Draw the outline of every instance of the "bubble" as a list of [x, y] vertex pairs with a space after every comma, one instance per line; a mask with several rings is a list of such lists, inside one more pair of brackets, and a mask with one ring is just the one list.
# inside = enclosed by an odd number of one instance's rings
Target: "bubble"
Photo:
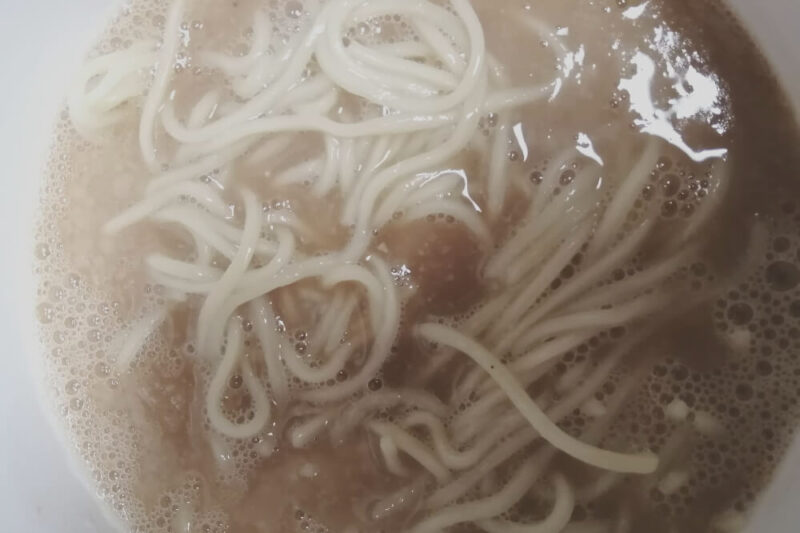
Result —
[[71, 380], [66, 384], [65, 388], [65, 392], [69, 395], [73, 395], [76, 394], [79, 390], [80, 389], [80, 385], [78, 381], [76, 380]]
[[760, 360], [756, 364], [756, 372], [761, 376], [769, 376], [772, 372], [772, 366], [769, 361]]
[[789, 250], [791, 243], [789, 239], [783, 236], [779, 236], [773, 240], [773, 250], [778, 253], [783, 253]]
[[748, 324], [753, 319], [753, 311], [749, 304], [742, 302], [738, 302], [728, 307], [727, 316], [735, 325], [740, 326]]
[[678, 204], [675, 200], [670, 200], [662, 204], [661, 213], [663, 217], [668, 218], [673, 217], [677, 212], [678, 208]]
[[753, 388], [749, 384], [745, 383], [740, 383], [736, 388], [735, 393], [737, 398], [741, 401], [748, 401], [752, 399], [754, 395]]
[[48, 293], [49, 299], [55, 302], [59, 302], [64, 298], [65, 294], [65, 290], [63, 288], [54, 285], [49, 289]]
[[671, 197], [675, 195], [679, 192], [680, 188], [680, 179], [676, 175], [672, 174], [668, 174], [662, 178], [660, 182], [660, 186], [662, 193], [665, 197]]
[[94, 366], [95, 375], [102, 378], [110, 375], [111, 371], [110, 367], [105, 363], [101, 361], [101, 362], [96, 363], [95, 368]]
[[765, 273], [765, 277], [768, 284], [771, 289], [778, 292], [784, 292], [795, 288], [800, 282], [800, 271], [794, 264], [784, 261], [776, 261], [768, 266]]
[[55, 314], [55, 310], [52, 305], [46, 303], [42, 303], [37, 306], [36, 311], [36, 315], [38, 320], [43, 324], [48, 324], [52, 322]]
[[51, 253], [49, 245], [45, 243], [36, 245], [35, 254], [37, 258], [41, 259], [45, 259], [50, 256]]
[[291, 0], [286, 3], [285, 9], [285, 13], [288, 17], [297, 19], [303, 15], [303, 7], [302, 3], [296, 0]]

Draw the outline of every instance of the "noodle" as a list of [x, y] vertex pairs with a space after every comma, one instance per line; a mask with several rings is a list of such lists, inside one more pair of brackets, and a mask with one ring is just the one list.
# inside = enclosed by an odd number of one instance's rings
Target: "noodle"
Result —
[[575, 498], [572, 490], [564, 476], [556, 474], [553, 479], [555, 494], [555, 503], [549, 515], [543, 520], [537, 523], [525, 524], [513, 523], [508, 521], [494, 520], [477, 522], [479, 526], [489, 533], [552, 533], [562, 531], [570, 521], [574, 508]]
[[[269, 421], [271, 416], [271, 409], [269, 400], [260, 382], [254, 374], [247, 360], [241, 358], [241, 354], [243, 342], [241, 329], [235, 320], [231, 320], [227, 332], [227, 346], [223, 357], [210, 384], [206, 404], [209, 418], [218, 432], [235, 439], [243, 439], [252, 437], [260, 432]], [[249, 421], [242, 423], [231, 422], [222, 410], [221, 401], [223, 391], [230, 379], [234, 370], [238, 364], [243, 370], [244, 383], [253, 399], [253, 417]]]
[[537, 432], [557, 449], [596, 467], [624, 473], [651, 473], [657, 468], [657, 459], [649, 455], [629, 455], [597, 449], [576, 441], [559, 429], [530, 398], [508, 369], [483, 347], [453, 330], [434, 324], [424, 324], [417, 329], [421, 335], [430, 341], [448, 345], [465, 353], [484, 369], [499, 385], [515, 406]]

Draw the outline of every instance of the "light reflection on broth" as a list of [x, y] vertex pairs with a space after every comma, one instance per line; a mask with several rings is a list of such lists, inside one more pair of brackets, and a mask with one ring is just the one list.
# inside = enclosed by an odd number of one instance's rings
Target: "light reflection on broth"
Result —
[[36, 255], [38, 306], [52, 403], [103, 499], [131, 531], [187, 533], [515, 531], [682, 532], [737, 531], [796, 428], [800, 345], [800, 209], [797, 205], [798, 134], [767, 68], [729, 14], [712, 2], [541, 1], [363, 2], [134, 0], [111, 25], [68, 95], [43, 189]]

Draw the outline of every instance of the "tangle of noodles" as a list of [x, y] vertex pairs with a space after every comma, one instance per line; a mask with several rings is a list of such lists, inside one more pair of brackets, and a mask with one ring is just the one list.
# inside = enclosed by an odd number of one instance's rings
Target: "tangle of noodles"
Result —
[[540, 435], [556, 448], [588, 464], [614, 471], [626, 473], [651, 473], [657, 468], [657, 459], [653, 456], [625, 455], [592, 448], [574, 440], [556, 426], [534, 402], [506, 366], [480, 345], [452, 329], [435, 324], [425, 324], [419, 327], [419, 334], [430, 341], [449, 346], [465, 353], [486, 371], [497, 383], [514, 405]]
[[[188, 48], [181, 37], [191, 2], [171, 1], [160, 46], [144, 41], [90, 60], [68, 96], [71, 121], [84, 137], [96, 139], [131, 113], [138, 112], [138, 145], [146, 171], [138, 200], [106, 222], [104, 232], [114, 237], [147, 223], [179, 233], [183, 247], [153, 252], [143, 259], [150, 281], [168, 290], [163, 309], [149, 310], [132, 328], [116, 359], [122, 372], [133, 365], [146, 342], [168, 323], [172, 306], [191, 306], [190, 338], [198, 365], [210, 374], [202, 389], [211, 449], [224, 449], [225, 440], [272, 438], [294, 448], [310, 448], [323, 438], [339, 446], [361, 431], [370, 438], [383, 469], [407, 481], [373, 503], [365, 514], [376, 523], [421, 502], [411, 533], [437, 532], [467, 522], [489, 533], [605, 531], [607, 523], [570, 524], [576, 501], [589, 502], [611, 490], [624, 474], [649, 475], [659, 468], [659, 458], [645, 450], [615, 451], [597, 446], [629, 390], [603, 403], [594, 396], [633, 352], [641, 349], [650, 331], [639, 323], [679, 301], [670, 283], [695, 255], [698, 236], [725, 194], [724, 179], [715, 181], [695, 218], [682, 225], [669, 245], [674, 253], [642, 254], [660, 219], [641, 197], [664, 146], [655, 136], [619, 167], [617, 177], [572, 146], [554, 156], [533, 189], [520, 190], [508, 155], [517, 123], [569, 83], [574, 57], [557, 33], [529, 12], [516, 14], [514, 24], [553, 53], [558, 77], [519, 86], [504, 64], [489, 52], [480, 19], [468, 0], [451, 0], [447, 8], [431, 0], [332, 0], [312, 5], [293, 37], [282, 38], [268, 14], [256, 8], [247, 51], [239, 56], [211, 48], [194, 51], [195, 63], [224, 80], [227, 90], [205, 88], [188, 110], [177, 104], [182, 94], [175, 81], [177, 56]], [[461, 322], [428, 313], [409, 326], [405, 313], [422, 286], [404, 285], [393, 246], [382, 240], [393, 224], [434, 223], [442, 218], [469, 236], [482, 256], [480, 279], [492, 293]], [[597, 359], [584, 359], [544, 387], [546, 377], [568, 355], [610, 331], [631, 326], [642, 330]], [[409, 334], [428, 358], [412, 371], [414, 385], [399, 389], [382, 381], [403, 334]], [[506, 513], [545, 480], [552, 489], [551, 511], [539, 522], [511, 521]], [[352, 28], [377, 19], [402, 21], [412, 35], [398, 40], [359, 40]], [[575, 487], [569, 476], [550, 463], [560, 453], [601, 471], [587, 487]], [[290, 202], [277, 206], [261, 190], [301, 190], [320, 210], [303, 216]], [[557, 424], [582, 407], [594, 417], [594, 425], [577, 437]], [[457, 170], [463, 154], [479, 154], [479, 178]], [[512, 199], [520, 206], [511, 232], [502, 229]], [[229, 406], [232, 387], [249, 399], [244, 410]], [[636, 259], [639, 270], [617, 282], [611, 277]], [[260, 181], [240, 183], [241, 168], [258, 169]], [[338, 224], [342, 239], [320, 235]], [[331, 220], [321, 214], [328, 204], [336, 206]], [[301, 160], [291, 154], [301, 145], [308, 149]], [[714, 172], [725, 174], [725, 161], [717, 161]], [[447, 387], [433, 390], [428, 383], [445, 381]]]

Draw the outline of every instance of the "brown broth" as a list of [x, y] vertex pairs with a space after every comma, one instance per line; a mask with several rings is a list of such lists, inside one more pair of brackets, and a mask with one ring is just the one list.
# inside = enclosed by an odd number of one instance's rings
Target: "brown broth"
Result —
[[[685, 0], [650, 0], [642, 16], [633, 19], [625, 0], [544, 0], [540, 2], [473, 0], [486, 30], [488, 48], [506, 65], [513, 81], [550, 79], [556, 72], [550, 49], [508, 23], [510, 12], [532, 10], [552, 27], [566, 30], [562, 38], [576, 51], [577, 74], [550, 104], [528, 107], [520, 123], [525, 142], [508, 148], [513, 185], [502, 218], [491, 227], [496, 247], [514, 231], [537, 177], [563, 148], [585, 136], [604, 160], [604, 179], [621, 180], [645, 141], [628, 93], [619, 89], [620, 80], [633, 78], [636, 53], [651, 55], [657, 64], [652, 97], [658, 107], [677, 97], [667, 67], [710, 83], [719, 91], [717, 102], [678, 124], [683, 140], [698, 149], [726, 148], [729, 155], [728, 191], [723, 207], [707, 225], [703, 249], [673, 283], [688, 294], [713, 290], [713, 298], [678, 319], [667, 315], [650, 318], [657, 330], [644, 355], [650, 361], [645, 378], [601, 442], [611, 448], [674, 449], [670, 466], [689, 473], [689, 481], [670, 495], [643, 479], [626, 478], [593, 505], [577, 505], [573, 521], [629, 519], [632, 533], [711, 532], [720, 512], [749, 510], [790, 441], [800, 416], [800, 201], [800, 135], [768, 66], [735, 19], [716, 3]], [[52, 408], [59, 412], [75, 449], [92, 475], [99, 497], [113, 507], [129, 529], [143, 533], [171, 531], [174, 518], [189, 511], [195, 517], [191, 533], [344, 532], [354, 523], [363, 531], [400, 532], [415, 520], [418, 493], [407, 510], [376, 526], [365, 518], [371, 503], [408, 483], [387, 473], [366, 430], [335, 446], [324, 438], [305, 450], [294, 450], [285, 442], [286, 418], [279, 415], [271, 431], [252, 442], [213, 444], [204, 425], [202, 387], [208, 371], [193, 358], [191, 328], [200, 302], [193, 298], [176, 307], [129, 373], [116, 373], [112, 364], [126, 327], [147, 307], [164, 302], [163, 288], [149, 284], [142, 258], [154, 251], [187, 258], [191, 247], [178, 229], [143, 225], [115, 239], [102, 234], [102, 224], [140, 196], [148, 174], [138, 155], [134, 114], [98, 145], [82, 141], [64, 116], [59, 124], [42, 195], [37, 239], [38, 307]], [[403, 325], [393, 355], [382, 373], [383, 386], [399, 387], [414, 382], [430, 354], [412, 338], [411, 327], [434, 315], [458, 322], [495, 294], [495, 287], [480, 275], [487, 253], [463, 226], [444, 217], [408, 222], [399, 217], [381, 230], [373, 244], [385, 246], [404, 299]], [[311, 253], [334, 250], [346, 244], [350, 230], [339, 223], [342, 197], [315, 198], [304, 186], [276, 187], [268, 176], [299, 162], [322, 143], [307, 133], [269, 165], [243, 163], [234, 169], [230, 189], [247, 185], [269, 206], [278, 202], [312, 229], [300, 247]], [[692, 217], [692, 195], [703, 186], [711, 165], [692, 161], [677, 149], [666, 148], [647, 195], [662, 215], [656, 235], [627, 269], [634, 272]], [[191, 48], [210, 44], [232, 51], [246, 51], [247, 28], [256, 0], [200, 2], [186, 19]], [[157, 35], [165, 6], [152, 0], [134, 0], [106, 33], [98, 52], [120, 47], [129, 39]], [[298, 305], [300, 290], [322, 290], [312, 283], [278, 291], [270, 297], [289, 331], [300, 335], [313, 327], [315, 307]], [[605, 332], [565, 355], [538, 386], [546, 388], [586, 361], [599, 360], [623, 332]], [[183, 117], [202, 93], [220, 81], [191, 65], [176, 74], [176, 110]], [[666, 415], [669, 405], [678, 397], [699, 414], [709, 413], [721, 424], [724, 437], [688, 431]], [[451, 163], [468, 177], [470, 196], [480, 205], [486, 200], [479, 184], [485, 169], [478, 154], [466, 153]], [[579, 488], [593, 481], [598, 473], [561, 457], [557, 462]], [[534, 519], [547, 513], [547, 505], [533, 493], [509, 514]], [[363, 350], [368, 342], [364, 311], [348, 327], [348, 338]], [[231, 413], [247, 411], [249, 395], [230, 386], [224, 402]], [[266, 373], [257, 340], [249, 333], [245, 355], [260, 375]], [[575, 412], [561, 426], [577, 435], [592, 421], [585, 413]], [[620, 370], [598, 394], [607, 398], [631, 375]], [[442, 397], [449, 395], [448, 380], [433, 380], [428, 389]], [[279, 14], [299, 2], [262, 2]], [[445, 371], [455, 375], [471, 368], [458, 358]], [[232, 223], [241, 223], [241, 211], [231, 190]], [[176, 148], [162, 138], [158, 148], [168, 154]]]

